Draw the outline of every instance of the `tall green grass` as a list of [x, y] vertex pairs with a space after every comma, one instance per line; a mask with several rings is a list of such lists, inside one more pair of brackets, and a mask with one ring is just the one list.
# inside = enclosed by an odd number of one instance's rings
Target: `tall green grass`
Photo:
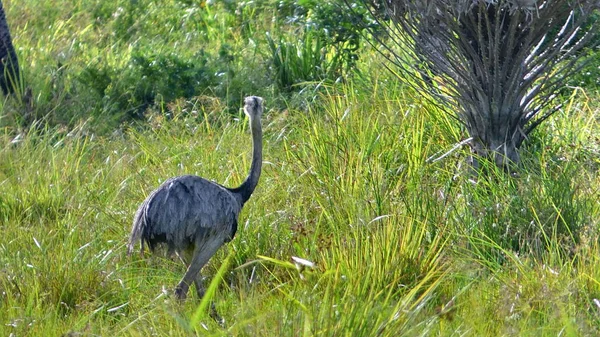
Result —
[[[600, 150], [597, 92], [575, 89], [562, 110], [540, 127], [524, 153], [518, 177], [509, 176], [491, 167], [474, 182], [465, 162], [469, 149], [461, 148], [435, 162], [465, 136], [457, 124], [383, 69], [379, 57], [365, 48], [358, 64], [360, 72], [340, 83], [323, 82], [290, 95], [278, 93], [270, 73], [256, 74], [272, 61], [266, 31], [290, 34], [270, 2], [257, 2], [231, 10], [228, 3], [199, 7], [185, 1], [97, 2], [72, 2], [69, 10], [55, 4], [30, 1], [6, 3], [27, 82], [35, 94], [32, 114], [39, 120], [28, 128], [18, 122], [27, 106], [12, 98], [4, 98], [0, 107], [0, 279], [0, 335], [33, 336], [88, 335], [146, 336], [151, 335], [322, 336], [498, 336], [575, 336], [599, 334], [600, 286], [598, 231], [600, 215], [598, 170]], [[209, 290], [204, 302], [192, 296], [183, 304], [169, 296], [186, 269], [179, 261], [159, 255], [127, 256], [125, 246], [136, 206], [167, 177], [193, 173], [231, 187], [242, 183], [250, 166], [251, 144], [247, 121], [239, 109], [244, 94], [257, 94], [265, 96], [263, 174], [257, 189], [241, 215], [237, 237], [217, 253], [203, 270]], [[197, 61], [219, 62], [220, 80], [206, 91], [169, 96], [160, 94], [176, 72], [157, 73], [130, 63], [135, 53], [199, 70]], [[135, 88], [150, 88], [152, 103], [140, 113], [139, 120], [113, 128], [136, 96], [97, 96], [100, 89], [83, 85], [105, 77], [108, 92], [131, 95]], [[211, 299], [226, 322], [222, 327], [205, 312]], [[140, 73], [155, 74], [156, 86], [137, 85]], [[86, 83], [83, 74], [97, 77]], [[205, 56], [195, 53], [204, 47]]]
[[[178, 261], [157, 257], [126, 257], [124, 247], [134, 209], [149, 191], [169, 176], [192, 172], [231, 186], [241, 183], [250, 164], [250, 141], [245, 119], [231, 120], [218, 103], [202, 116], [177, 113], [173, 117], [156, 115], [148, 126], [133, 128], [121, 136], [98, 137], [87, 134], [85, 123], [74, 130], [36, 128], [16, 141], [9, 133], [3, 137], [0, 217], [4, 234], [0, 247], [3, 331], [20, 335], [58, 335], [68, 332], [129, 335], [163, 334], [306, 335], [329, 335], [514, 334], [525, 335], [554, 334], [564, 331], [574, 335], [595, 333], [598, 289], [597, 258], [597, 177], [588, 169], [576, 169], [585, 159], [558, 160], [574, 152], [559, 138], [539, 138], [544, 150], [530, 153], [526, 170], [519, 179], [498, 174], [473, 186], [468, 173], [456, 168], [459, 156], [428, 165], [427, 158], [453, 144], [443, 128], [431, 125], [432, 113], [401, 96], [402, 88], [383, 77], [375, 80], [387, 86], [358, 91], [353, 85], [330, 89], [308, 113], [270, 111], [265, 117], [265, 175], [243, 214], [239, 236], [215, 256], [203, 271], [216, 286], [212, 296], [227, 324], [224, 329], [203, 314], [196, 316], [197, 299], [178, 304], [167, 295], [185, 270]], [[567, 118], [580, 120], [570, 132], [594, 132], [586, 109]], [[293, 264], [292, 255], [314, 262], [313, 268]], [[393, 96], [388, 100], [376, 100], [383, 91]], [[229, 261], [221, 275], [217, 271], [225, 260]]]

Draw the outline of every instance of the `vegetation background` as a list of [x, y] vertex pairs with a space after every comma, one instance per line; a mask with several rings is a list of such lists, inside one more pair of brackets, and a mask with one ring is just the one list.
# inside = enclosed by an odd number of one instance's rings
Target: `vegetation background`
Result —
[[[211, 1], [173, 0], [54, 1], [7, 0], [3, 1], [24, 77], [23, 91], [0, 101], [0, 336], [143, 336], [154, 335], [315, 336], [432, 336], [592, 336], [600, 334], [600, 202], [600, 92], [600, 52], [591, 50], [593, 61], [563, 92], [564, 108], [542, 125], [525, 147], [519, 177], [510, 177], [490, 166], [488, 175], [474, 184], [464, 162], [469, 149], [460, 149], [437, 163], [428, 159], [441, 155], [466, 136], [450, 115], [442, 113], [386, 70], [382, 58], [369, 45], [356, 19], [329, 2], [304, 0]], [[206, 315], [206, 302], [191, 298], [181, 305], [167, 295], [185, 271], [182, 263], [158, 256], [126, 256], [125, 245], [136, 206], [165, 178], [186, 173], [197, 174], [228, 186], [241, 184], [250, 164], [250, 137], [240, 106], [245, 95], [262, 95], [266, 100], [263, 177], [242, 215], [238, 235], [203, 269], [211, 286], [208, 293], [227, 322], [221, 327]], [[293, 264], [292, 255], [314, 262], [313, 268]], [[20, 100], [28, 87], [32, 99]]]

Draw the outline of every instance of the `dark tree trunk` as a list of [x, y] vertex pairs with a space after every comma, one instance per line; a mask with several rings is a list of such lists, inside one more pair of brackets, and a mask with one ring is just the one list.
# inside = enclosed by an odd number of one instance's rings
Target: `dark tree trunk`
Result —
[[5, 95], [12, 93], [19, 87], [20, 81], [20, 77], [18, 61], [12, 41], [7, 22], [3, 6], [1, 0], [0, 1], [0, 87]]

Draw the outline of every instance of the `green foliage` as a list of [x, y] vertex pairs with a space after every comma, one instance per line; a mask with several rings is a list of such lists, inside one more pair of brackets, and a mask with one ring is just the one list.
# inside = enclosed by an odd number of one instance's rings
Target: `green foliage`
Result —
[[[108, 132], [125, 122], [140, 118], [149, 110], [164, 110], [165, 106], [179, 98], [188, 99], [200, 95], [212, 95], [227, 103], [230, 113], [237, 114], [236, 105], [248, 94], [266, 95], [276, 89], [285, 94], [271, 101], [271, 105], [279, 107], [306, 105], [307, 99], [296, 95], [302, 88], [301, 83], [335, 82], [352, 76], [360, 52], [362, 25], [360, 16], [344, 10], [336, 2], [277, 2], [269, 1], [245, 2], [209, 2], [130, 0], [121, 0], [113, 2], [96, 2], [74, 3], [70, 11], [78, 14], [70, 16], [56, 6], [36, 6], [35, 1], [23, 3], [22, 9], [8, 14], [31, 24], [14, 23], [16, 29], [24, 29], [17, 38], [22, 55], [25, 83], [29, 83], [32, 98], [26, 104], [16, 105], [9, 103], [0, 122], [8, 126], [28, 126], [35, 120], [43, 119], [46, 123], [72, 126], [87, 119], [96, 132]], [[42, 21], [52, 21], [52, 25], [41, 25]]]
[[333, 46], [342, 61], [348, 69], [353, 68], [359, 56], [359, 49], [361, 45], [364, 32], [367, 27], [374, 28], [375, 26], [372, 22], [368, 22], [367, 11], [365, 7], [359, 4], [354, 4], [351, 11], [342, 2], [336, 1], [317, 1], [311, 0], [291, 1], [280, 1], [279, 6], [284, 8], [284, 13], [288, 13], [286, 16], [287, 19], [304, 25], [308, 29], [320, 33], [327, 41], [329, 45]]
[[542, 257], [547, 250], [555, 250], [561, 254], [570, 255], [578, 245], [589, 221], [590, 203], [586, 196], [581, 196], [576, 193], [578, 188], [574, 179], [574, 168], [567, 163], [562, 165], [550, 162], [548, 167], [541, 167], [540, 172], [516, 179], [496, 170], [494, 176], [487, 181], [480, 180], [474, 188], [466, 184], [464, 192], [468, 206], [460, 216], [462, 222], [470, 223], [472, 227], [466, 229], [467, 232], [494, 242], [500, 250], [494, 249], [479, 252], [501, 261], [504, 257], [503, 250]]
[[[351, 68], [338, 51], [353, 32], [329, 33], [340, 20], [340, 31], [347, 23], [344, 13], [326, 14], [335, 8], [332, 2], [290, 1], [219, 2], [127, 0], [56, 3], [27, 0], [7, 7], [25, 77], [31, 91], [31, 105], [9, 98], [0, 101], [0, 335], [201, 336], [397, 336], [598, 335], [600, 286], [600, 205], [598, 201], [600, 157], [597, 93], [573, 90], [562, 108], [530, 137], [518, 177], [512, 177], [489, 165], [489, 176], [475, 181], [462, 160], [469, 150], [461, 148], [435, 162], [465, 136], [454, 120], [382, 69], [381, 56], [359, 48]], [[250, 137], [246, 120], [238, 113], [242, 96], [256, 94], [265, 97], [263, 174], [256, 191], [241, 213], [237, 237], [216, 254], [203, 271], [211, 290], [204, 302], [192, 296], [183, 304], [173, 300], [169, 294], [186, 269], [179, 261], [158, 255], [127, 256], [125, 247], [134, 211], [151, 190], [168, 177], [193, 173], [231, 187], [242, 183], [250, 165]], [[211, 297], [226, 322], [223, 328], [204, 314]], [[360, 76], [337, 77], [352, 74], [355, 66]]]
[[[237, 116], [237, 106], [245, 95], [269, 92], [274, 85], [267, 75], [263, 51], [268, 48], [264, 40], [251, 40], [256, 37], [248, 31], [250, 23], [264, 19], [270, 13], [259, 11], [252, 4], [240, 5], [240, 12], [228, 10], [232, 3], [183, 2], [179, 1], [121, 0], [114, 2], [96, 2], [74, 3], [70, 8], [51, 5], [39, 6], [34, 2], [26, 2], [19, 6], [11, 6], [8, 15], [21, 20], [12, 21], [16, 30], [22, 29], [17, 38], [25, 81], [30, 99], [23, 103], [7, 101], [0, 117], [0, 125], [12, 127], [30, 126], [33, 121], [42, 119], [50, 125], [74, 125], [85, 119], [94, 132], [111, 132], [125, 122], [140, 118], [147, 110], [164, 110], [165, 106], [177, 100], [208, 94], [228, 103], [230, 112]], [[39, 23], [44, 21], [52, 23], [44, 25]]]
[[273, 76], [279, 89], [283, 91], [291, 91], [296, 86], [308, 82], [334, 81], [337, 77], [341, 75], [341, 60], [331, 49], [326, 46], [322, 37], [318, 34], [307, 31], [301, 39], [293, 39], [294, 42], [287, 41], [281, 38], [277, 42], [268, 34], [267, 39], [270, 49], [272, 57], [271, 64]]
[[136, 51], [131, 56], [130, 60], [120, 69], [111, 69], [99, 64], [94, 67], [85, 68], [80, 74], [79, 80], [85, 87], [89, 87], [97, 97], [101, 105], [95, 107], [97, 111], [108, 113], [113, 116], [121, 115], [120, 120], [140, 118], [145, 111], [156, 103], [164, 104], [173, 101], [178, 98], [190, 98], [200, 94], [214, 83], [214, 75], [207, 65], [207, 56], [201, 51], [188, 60], [173, 54], [153, 54]]
[[574, 75], [568, 82], [570, 87], [580, 87], [590, 89], [592, 90], [600, 87], [600, 47], [593, 50], [589, 50], [585, 51], [588, 55], [585, 61], [585, 64], [581, 71]]
[[[271, 53], [271, 65], [273, 69], [275, 82], [281, 91], [290, 91], [294, 86], [298, 90], [297, 84], [307, 82], [334, 81], [352, 76], [359, 57], [363, 34], [367, 26], [365, 15], [366, 9], [358, 4], [353, 11], [349, 11], [343, 3], [332, 1], [280, 1], [278, 5], [278, 14], [280, 19], [296, 27], [291, 36], [280, 36], [278, 40], [268, 35], [267, 40]], [[301, 34], [300, 40], [297, 34]]]
[[[305, 113], [278, 114], [272, 111], [265, 115], [265, 160], [260, 184], [241, 216], [239, 235], [213, 258], [203, 272], [212, 283], [210, 293], [227, 324], [224, 329], [210, 319], [193, 296], [184, 305], [165, 296], [185, 271], [178, 262], [155, 256], [126, 256], [125, 244], [134, 210], [152, 188], [167, 177], [187, 173], [198, 174], [231, 187], [241, 183], [251, 163], [246, 120], [232, 122], [220, 101], [207, 97], [168, 104], [166, 113], [152, 113], [148, 124], [111, 137], [87, 137], [86, 124], [68, 132], [63, 128], [31, 130], [16, 141], [10, 134], [3, 135], [0, 150], [0, 225], [5, 234], [0, 241], [0, 311], [2, 334], [55, 335], [70, 333], [142, 335], [167, 331], [174, 335], [339, 335], [396, 335], [474, 333], [485, 336], [540, 331], [550, 335], [569, 330], [571, 335], [596, 333], [594, 300], [600, 293], [597, 269], [598, 237], [597, 170], [585, 163], [593, 163], [599, 143], [590, 141], [598, 128], [593, 109], [583, 104], [570, 104], [564, 116], [559, 115], [545, 125], [563, 130], [556, 139], [541, 135], [534, 143], [544, 150], [531, 152], [524, 161], [530, 170], [516, 180], [498, 171], [494, 180], [471, 183], [468, 172], [457, 170], [453, 155], [432, 165], [426, 162], [431, 155], [452, 146], [455, 130], [443, 122], [446, 115], [434, 109], [422, 109], [400, 84], [381, 74], [376, 65], [364, 64], [364, 71], [374, 76], [357, 87], [354, 82], [326, 88], [318, 103]], [[298, 265], [291, 256], [314, 262], [314, 266]]]

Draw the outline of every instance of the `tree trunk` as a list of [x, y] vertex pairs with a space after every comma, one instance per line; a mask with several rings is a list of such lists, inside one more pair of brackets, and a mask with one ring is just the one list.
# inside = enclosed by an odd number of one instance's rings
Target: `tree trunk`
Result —
[[0, 86], [4, 94], [7, 95], [14, 92], [20, 85], [20, 75], [18, 61], [12, 41], [7, 22], [3, 6], [1, 0], [0, 1]]

